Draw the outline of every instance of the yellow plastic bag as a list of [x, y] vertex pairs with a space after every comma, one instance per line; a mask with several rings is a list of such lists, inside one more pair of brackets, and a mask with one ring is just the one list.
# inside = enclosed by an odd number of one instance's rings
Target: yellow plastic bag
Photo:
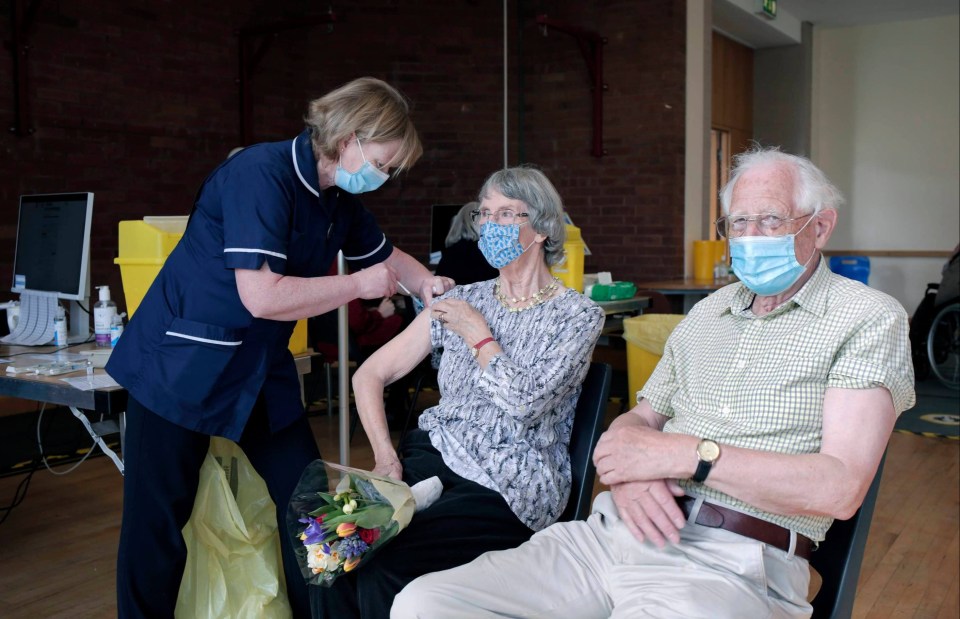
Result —
[[196, 619], [289, 619], [292, 614], [287, 597], [283, 575], [275, 506], [264, 483], [238, 445], [226, 439], [214, 437], [201, 469], [199, 486], [192, 514], [183, 531], [188, 555], [175, 612], [177, 618]]

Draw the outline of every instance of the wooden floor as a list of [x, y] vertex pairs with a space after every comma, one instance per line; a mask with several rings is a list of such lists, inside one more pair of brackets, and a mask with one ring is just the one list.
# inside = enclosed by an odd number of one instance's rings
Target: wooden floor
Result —
[[[24, 500], [0, 527], [0, 617], [8, 619], [67, 618], [115, 618], [114, 586], [122, 488], [121, 477], [110, 460], [100, 456], [86, 462], [68, 476], [57, 477], [44, 470], [36, 472]], [[865, 556], [854, 617], [885, 618], [889, 617], [958, 619], [960, 609], [960, 442], [898, 433], [891, 437], [888, 458]], [[337, 457], [337, 417], [313, 417], [313, 429], [325, 456]], [[372, 462], [371, 454], [361, 430], [354, 439], [351, 465], [365, 467]], [[24, 476], [0, 478], [0, 505], [9, 504]]]

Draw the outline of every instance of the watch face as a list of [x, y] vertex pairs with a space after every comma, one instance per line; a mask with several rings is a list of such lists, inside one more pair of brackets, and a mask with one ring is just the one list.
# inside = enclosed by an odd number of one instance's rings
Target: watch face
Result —
[[702, 440], [698, 445], [697, 452], [700, 459], [710, 462], [712, 462], [718, 458], [720, 453], [720, 449], [718, 444], [711, 440]]

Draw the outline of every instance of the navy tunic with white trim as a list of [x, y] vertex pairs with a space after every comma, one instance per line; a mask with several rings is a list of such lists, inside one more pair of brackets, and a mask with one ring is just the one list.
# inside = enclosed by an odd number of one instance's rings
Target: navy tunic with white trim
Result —
[[354, 270], [387, 260], [393, 250], [371, 214], [356, 197], [334, 186], [320, 193], [317, 166], [307, 130], [293, 140], [250, 146], [221, 164], [208, 176], [200, 190], [184, 236], [167, 259], [111, 355], [105, 370], [144, 406], [173, 423], [201, 433], [238, 440], [259, 394], [263, 394], [273, 431], [284, 427], [303, 414], [295, 365], [287, 345], [296, 322], [254, 318], [240, 300], [233, 269], [259, 270], [265, 261], [273, 273], [299, 277], [325, 276], [341, 248]]

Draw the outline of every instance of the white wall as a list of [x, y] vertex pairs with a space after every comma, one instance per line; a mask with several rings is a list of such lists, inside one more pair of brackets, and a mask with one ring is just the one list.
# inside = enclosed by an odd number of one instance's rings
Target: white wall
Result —
[[[841, 211], [840, 222], [830, 244], [830, 248], [869, 250], [952, 250], [960, 240], [960, 15], [855, 27], [814, 29], [811, 144], [812, 158], [845, 194], [848, 202]], [[922, 297], [927, 282], [940, 282], [940, 268], [946, 259], [872, 258], [870, 284], [898, 298], [911, 314]]]

